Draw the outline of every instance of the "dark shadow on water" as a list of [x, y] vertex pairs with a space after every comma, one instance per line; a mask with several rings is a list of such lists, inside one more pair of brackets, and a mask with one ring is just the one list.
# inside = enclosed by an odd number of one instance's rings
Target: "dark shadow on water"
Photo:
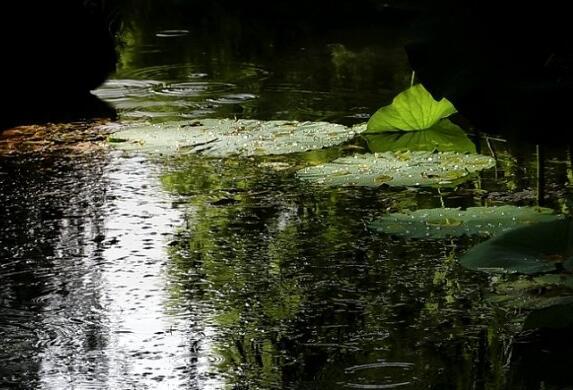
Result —
[[573, 359], [571, 355], [571, 347], [573, 343], [572, 328], [567, 328], [558, 330], [543, 329], [521, 335], [514, 343], [511, 364], [511, 382], [512, 388], [535, 389], [543, 388], [552, 389], [569, 389], [573, 380], [573, 374], [570, 369], [573, 364]]
[[55, 2], [31, 1], [13, 2], [3, 8], [0, 20], [0, 56], [2, 60], [2, 119], [0, 125], [4, 126], [34, 121], [53, 121], [95, 116], [112, 116], [112, 111], [101, 102], [96, 101], [88, 92], [98, 87], [115, 69], [117, 58], [114, 35], [118, 27], [117, 6], [114, 2], [63, 0]]
[[569, 113], [570, 97], [573, 92], [573, 47], [570, 37], [572, 33], [570, 24], [566, 22], [568, 15], [563, 2], [553, 1], [532, 5], [513, 2], [463, 2], [445, 1], [439, 3], [429, 12], [423, 14], [415, 25], [416, 36], [407, 48], [410, 62], [420, 81], [437, 97], [446, 97], [452, 101], [461, 113], [483, 130], [529, 139], [535, 142], [560, 142], [573, 136], [569, 124]]
[[2, 110], [7, 113], [0, 118], [0, 131], [16, 126], [21, 125], [55, 122], [69, 122], [86, 120], [94, 118], [104, 118], [114, 120], [117, 116], [117, 112], [111, 105], [95, 96], [90, 93], [74, 94], [72, 98], [65, 96], [53, 95], [47, 94], [41, 98], [36, 97], [24, 97], [19, 100], [14, 99], [8, 102], [2, 104]]

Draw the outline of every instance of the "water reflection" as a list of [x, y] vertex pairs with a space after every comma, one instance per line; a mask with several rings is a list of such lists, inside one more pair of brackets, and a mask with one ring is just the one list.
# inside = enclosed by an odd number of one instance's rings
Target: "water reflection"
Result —
[[103, 84], [95, 93], [98, 97], [115, 103], [125, 98], [144, 97], [149, 96], [154, 86], [160, 86], [164, 83], [158, 81], [150, 80], [117, 79], [112, 79]]
[[[466, 370], [458, 373], [449, 370], [449, 362], [457, 353], [482, 340], [484, 323], [475, 322], [472, 310], [466, 303], [476, 301], [477, 285], [466, 278], [465, 285], [455, 285], [451, 282], [461, 275], [452, 260], [456, 247], [428, 242], [422, 244], [424, 249], [414, 242], [373, 238], [365, 229], [363, 221], [393, 202], [416, 202], [416, 193], [386, 193], [380, 199], [374, 191], [329, 191], [308, 193], [296, 186], [285, 171], [261, 170], [256, 164], [243, 161], [241, 165], [193, 159], [162, 179], [166, 188], [188, 197], [191, 208], [188, 225], [175, 239], [172, 248], [172, 273], [189, 299], [199, 297], [213, 304], [218, 349], [224, 360], [216, 367], [233, 385], [266, 388], [288, 388], [342, 386], [361, 388], [372, 386], [417, 386], [435, 376], [475, 381], [469, 362]], [[438, 326], [461, 338], [440, 347], [441, 337], [428, 330]]]
[[[267, 73], [263, 70], [248, 64], [233, 64], [233, 71], [220, 78], [216, 70], [209, 74], [199, 69], [209, 70], [197, 65], [189, 64], [173, 64], [175, 65], [155, 66], [121, 72], [122, 79], [111, 79], [93, 93], [99, 97], [114, 104], [115, 108], [119, 109], [124, 119], [164, 121], [170, 119], [228, 115], [227, 112], [243, 113], [250, 106], [249, 102], [258, 97], [258, 90]], [[224, 82], [218, 80], [229, 80], [233, 82]]]
[[[210, 343], [210, 330], [203, 325], [201, 312], [167, 311], [170, 285], [165, 273], [167, 265], [165, 244], [174, 227], [181, 225], [181, 214], [167, 195], [162, 196], [155, 170], [146, 160], [135, 158], [115, 158], [107, 165], [103, 161], [93, 164], [58, 163], [59, 168], [69, 167], [84, 175], [90, 171], [92, 176], [82, 179], [59, 174], [46, 180], [29, 201], [36, 206], [42, 198], [58, 218], [30, 216], [30, 223], [40, 223], [27, 231], [37, 235], [36, 244], [4, 246], [4, 250], [17, 252], [3, 256], [11, 261], [2, 262], [2, 312], [3, 366], [0, 383], [55, 389], [72, 388], [148, 388], [177, 388], [191, 381], [196, 388], [219, 387], [208, 375]], [[15, 206], [7, 209], [7, 217], [18, 212], [18, 202]], [[17, 191], [4, 193], [10, 196], [23, 196]], [[26, 292], [28, 296], [17, 299], [19, 291]], [[10, 190], [9, 183], [4, 182], [3, 189]], [[51, 222], [55, 223], [53, 231], [47, 228]], [[20, 241], [20, 233], [14, 232], [13, 236]], [[45, 251], [36, 245], [45, 245]]]
[[123, 37], [124, 45], [118, 71], [112, 80], [94, 93], [113, 102], [125, 119], [160, 121], [171, 120], [183, 117], [227, 117], [270, 119], [328, 120], [355, 123], [407, 85], [411, 76], [405, 52], [401, 45], [403, 38], [392, 26], [382, 25], [375, 34], [367, 27], [349, 26], [344, 33], [322, 36], [313, 41], [297, 33], [287, 42], [282, 34], [293, 34], [310, 26], [299, 26], [300, 21], [287, 28], [281, 23], [276, 25], [242, 26], [233, 21], [217, 24], [221, 29], [207, 29], [200, 23], [182, 28], [177, 23], [178, 15], [173, 15], [172, 21], [162, 23], [177, 37], [167, 37], [164, 28], [159, 28], [150, 21], [141, 21], [136, 14], [132, 22], [136, 27], [126, 30]]
[[[363, 223], [391, 209], [440, 207], [441, 202], [466, 206], [475, 205], [474, 182], [461, 192], [343, 189], [306, 190], [293, 178], [293, 167], [312, 157], [306, 154], [277, 161], [238, 160], [214, 160], [192, 157], [155, 160], [112, 153], [108, 156], [32, 161], [3, 160], [2, 191], [7, 226], [3, 229], [1, 275], [2, 367], [0, 384], [28, 388], [223, 388], [227, 386], [264, 388], [381, 387], [418, 388], [428, 383], [449, 388], [504, 387], [512, 337], [516, 329], [506, 318], [514, 313], [496, 313], [481, 297], [485, 279], [461, 270], [454, 259], [475, 241], [463, 237], [452, 241], [402, 239], [374, 234]], [[563, 177], [562, 164], [556, 164], [552, 180]], [[25, 176], [21, 173], [41, 171], [43, 175]], [[486, 175], [482, 182], [499, 183]]]
[[[442, 207], [461, 207], [513, 203], [522, 205], [535, 203], [535, 162], [532, 149], [520, 150], [493, 140], [489, 146], [498, 159], [498, 168], [452, 190], [418, 189], [325, 189], [302, 186], [292, 174], [299, 166], [333, 159], [350, 152], [344, 148], [266, 159], [148, 158], [118, 153], [77, 156], [0, 157], [0, 370], [0, 388], [147, 388], [234, 389], [365, 388], [407, 388], [505, 389], [550, 384], [554, 376], [541, 372], [523, 376], [538, 355], [512, 343], [524, 315], [492, 306], [482, 298], [491, 288], [488, 278], [461, 270], [455, 259], [480, 239], [416, 240], [377, 234], [367, 229], [367, 221], [390, 212]], [[118, 108], [123, 120], [159, 122], [175, 118], [236, 117], [264, 119], [327, 119], [348, 124], [363, 121], [372, 111], [408, 84], [410, 72], [399, 42], [370, 31], [364, 36], [354, 32], [294, 41], [261, 33], [258, 41], [248, 44], [249, 33], [236, 38], [236, 23], [226, 33], [202, 35], [191, 27], [148, 24], [127, 33], [120, 71], [95, 93]], [[547, 201], [557, 210], [567, 197], [573, 171], [568, 153], [560, 149], [547, 153]]]
[[[82, 337], [77, 337], [79, 328], [84, 322], [90, 324], [91, 314], [81, 305], [75, 306], [66, 313], [62, 311], [72, 297], [84, 301], [83, 275], [95, 261], [87, 257], [95, 247], [94, 239], [101, 229], [103, 216], [100, 207], [104, 201], [101, 189], [103, 161], [95, 155], [95, 161], [82, 160], [76, 163], [67, 159], [2, 159], [0, 180], [2, 212], [4, 222], [0, 250], [1, 307], [0, 334], [3, 341], [0, 352], [3, 363], [0, 373], [0, 383], [27, 388], [40, 381], [43, 357], [48, 349], [63, 351], [64, 356], [69, 356], [69, 347], [82, 343]], [[100, 329], [97, 325], [78, 334], [87, 337], [88, 332], [99, 339]]]

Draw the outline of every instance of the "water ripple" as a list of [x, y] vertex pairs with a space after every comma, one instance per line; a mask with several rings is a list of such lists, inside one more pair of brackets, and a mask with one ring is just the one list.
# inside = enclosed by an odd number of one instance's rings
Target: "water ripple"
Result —
[[190, 32], [189, 30], [181, 29], [167, 29], [169, 30], [164, 30], [158, 31], [155, 35], [156, 37], [163, 38], [169, 38], [180, 37], [188, 35]]
[[[224, 70], [218, 70], [216, 66], [207, 73], [206, 68], [191, 64], [169, 64], [165, 65], [159, 65], [139, 68], [122, 72], [121, 77], [130, 79], [153, 80], [159, 80], [175, 82], [189, 81], [211, 77], [219, 79], [217, 72], [224, 72]], [[265, 69], [250, 63], [237, 63], [233, 64], [225, 64], [231, 69], [233, 69], [233, 75], [229, 75], [231, 80], [262, 79], [269, 75], [269, 72]]]
[[410, 385], [412, 383], [410, 382], [399, 382], [401, 383], [385, 384], [352, 384], [354, 383], [345, 384], [344, 386], [348, 388], [359, 389], [368, 389], [366, 390], [375, 389], [391, 389], [398, 388], [404, 386]]
[[218, 104], [239, 104], [247, 101], [252, 100], [257, 98], [257, 96], [253, 94], [243, 93], [238, 93], [236, 94], [229, 94], [214, 98], [207, 99], [207, 101]]
[[92, 92], [98, 97], [105, 100], [112, 100], [130, 97], [142, 97], [151, 96], [153, 88], [159, 87], [164, 84], [161, 81], [149, 80], [119, 79], [110, 79], [99, 88]]
[[155, 89], [154, 92], [157, 94], [166, 96], [187, 97], [192, 97], [210, 95], [216, 95], [237, 88], [234, 84], [218, 82], [183, 82], [181, 83], [175, 83]]
[[371, 363], [353, 366], [347, 368], [344, 370], [348, 373], [353, 373], [356, 371], [369, 369], [380, 368], [385, 368], [389, 367], [394, 368], [405, 368], [409, 369], [413, 367], [413, 363], [399, 362], [389, 362], [383, 361], [381, 362]]
[[123, 77], [127, 77], [133, 79], [150, 79], [165, 80], [200, 79], [208, 76], [208, 74], [198, 70], [197, 66], [189, 64], [173, 64], [169, 65], [158, 65], [146, 67], [141, 67], [121, 73]]

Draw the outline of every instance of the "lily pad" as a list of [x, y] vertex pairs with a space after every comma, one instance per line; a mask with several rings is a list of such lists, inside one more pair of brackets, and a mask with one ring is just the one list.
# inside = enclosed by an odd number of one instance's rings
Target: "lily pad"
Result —
[[415, 238], [440, 238], [477, 235], [493, 236], [518, 227], [535, 223], [552, 221], [561, 218], [550, 209], [537, 207], [519, 207], [507, 205], [496, 207], [471, 207], [465, 210], [457, 208], [447, 208], [429, 209], [390, 214], [374, 221], [370, 224], [370, 228], [383, 233]]
[[371, 133], [391, 131], [411, 131], [427, 129], [432, 127], [442, 119], [447, 117], [457, 112], [455, 108], [451, 102], [444, 98], [437, 102], [428, 91], [421, 84], [417, 84], [396, 96], [391, 104], [381, 108], [373, 114], [368, 122], [367, 131]]
[[351, 129], [342, 125], [324, 122], [272, 121], [217, 119], [202, 119], [193, 121], [183, 121], [133, 127], [113, 134], [113, 140], [125, 142], [114, 143], [118, 148], [130, 150], [141, 150], [168, 154], [177, 153], [196, 153], [211, 157], [276, 155], [301, 152], [329, 147], [345, 142], [356, 136], [357, 132], [364, 129], [358, 127]]
[[495, 166], [495, 161], [487, 156], [475, 154], [463, 154], [452, 152], [436, 153], [416, 151], [405, 153], [395, 153], [391, 152], [376, 154], [365, 154], [339, 158], [330, 163], [305, 168], [297, 173], [300, 179], [327, 186], [360, 186], [377, 187], [384, 184], [391, 186], [434, 186], [449, 187], [454, 186], [470, 178], [472, 173]]
[[375, 153], [379, 153], [389, 151], [438, 151], [442, 152], [451, 151], [463, 153], [476, 153], [476, 148], [474, 143], [470, 140], [465, 132], [460, 127], [445, 118], [432, 127], [424, 131], [392, 132], [386, 132], [371, 134], [365, 134], [364, 136], [367, 141], [369, 150]]
[[496, 273], [537, 274], [556, 272], [562, 270], [573, 271], [573, 224], [570, 218], [556, 221], [539, 223], [507, 232], [475, 246], [460, 259], [460, 263], [466, 268], [480, 271]]

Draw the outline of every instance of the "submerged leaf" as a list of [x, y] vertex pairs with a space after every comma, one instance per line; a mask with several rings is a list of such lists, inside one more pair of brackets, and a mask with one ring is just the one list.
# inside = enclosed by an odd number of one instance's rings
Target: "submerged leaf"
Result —
[[383, 233], [415, 238], [442, 238], [469, 235], [481, 235], [492, 236], [525, 225], [541, 222], [552, 221], [563, 217], [554, 214], [552, 209], [536, 207], [519, 207], [507, 205], [496, 207], [472, 207], [462, 211], [456, 208], [444, 208], [420, 210], [391, 214], [376, 220], [370, 224], [370, 228]]
[[407, 131], [428, 129], [433, 126], [442, 119], [456, 113], [456, 109], [451, 102], [444, 98], [437, 102], [428, 91], [421, 84], [417, 84], [396, 96], [391, 104], [381, 108], [373, 114], [368, 122], [367, 131], [371, 133], [391, 131]]
[[460, 263], [466, 268], [485, 272], [502, 273], [535, 274], [555, 272], [561, 270], [573, 270], [573, 222], [569, 219], [540, 223], [507, 232], [475, 246], [460, 259]]
[[450, 151], [464, 153], [476, 153], [476, 148], [474, 143], [470, 140], [465, 132], [460, 127], [448, 120], [444, 119], [425, 131], [393, 132], [385, 132], [365, 135], [370, 151], [376, 153], [391, 151], [436, 151], [445, 152]]
[[504, 277], [494, 281], [494, 293], [486, 295], [486, 299], [490, 302], [512, 310], [532, 310], [525, 320], [524, 329], [545, 328], [560, 328], [573, 325], [573, 274], [568, 273], [554, 273], [536, 276], [521, 275]]
[[[486, 294], [485, 298], [489, 302], [509, 309], [528, 310], [539, 310], [558, 305], [573, 303], [573, 297], [570, 290], [557, 288], [554, 292], [551, 286], [544, 286], [540, 285], [537, 290], [529, 290], [513, 291], [507, 294], [499, 293]], [[504, 282], [509, 285], [512, 282]]]
[[352, 139], [362, 129], [358, 128], [351, 129], [342, 125], [324, 122], [270, 121], [218, 119], [202, 119], [194, 121], [185, 121], [154, 125], [139, 126], [120, 131], [113, 135], [113, 140], [129, 141], [113, 145], [123, 149], [130, 149], [164, 153], [196, 153], [211, 157], [276, 155], [301, 152], [334, 146]]
[[555, 221], [540, 223], [510, 231], [476, 246], [460, 259], [461, 264], [468, 268], [488, 272], [510, 274], [493, 279], [494, 291], [487, 296], [488, 301], [513, 310], [532, 310], [524, 321], [524, 329], [545, 328], [560, 328], [573, 325], [573, 262], [571, 257], [573, 246], [573, 224], [570, 218]]
[[454, 186], [471, 177], [469, 174], [495, 166], [495, 162], [491, 157], [475, 154], [462, 154], [451, 152], [438, 153], [424, 152], [396, 153], [388, 152], [379, 154], [366, 154], [340, 158], [330, 163], [305, 168], [297, 173], [300, 179], [328, 186], [364, 186], [375, 187], [385, 184], [392, 186]]

